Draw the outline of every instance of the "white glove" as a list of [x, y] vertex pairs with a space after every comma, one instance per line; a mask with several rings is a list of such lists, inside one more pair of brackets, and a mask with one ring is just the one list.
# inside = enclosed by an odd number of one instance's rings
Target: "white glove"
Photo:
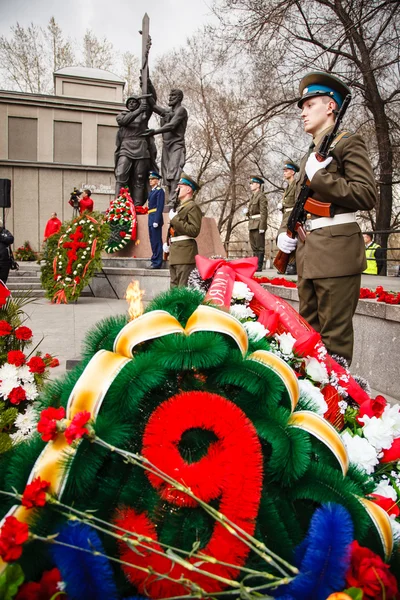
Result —
[[158, 223], [153, 222], [155, 223], [153, 223], [153, 228], [157, 228], [158, 227]]
[[265, 230], [259, 230], [259, 232], [260, 234], [265, 233]]
[[243, 215], [244, 215], [248, 214], [249, 210], [247, 207], [243, 208], [242, 211]]
[[176, 216], [177, 212], [175, 212], [172, 208], [169, 212], [169, 219], [171, 220]]
[[170, 246], [165, 242], [163, 245], [163, 250], [165, 253], [169, 253], [170, 249]]
[[297, 243], [297, 238], [291, 238], [284, 232], [280, 234], [279, 235], [277, 239], [277, 245], [279, 249], [283, 252], [287, 254], [289, 254], [294, 250], [295, 250]]
[[332, 162], [332, 157], [329, 157], [323, 161], [319, 162], [316, 157], [316, 153], [314, 151], [309, 157], [306, 163], [305, 168], [306, 174], [311, 183], [311, 181], [316, 172], [323, 168], [325, 168]]
[[282, 202], [278, 202], [277, 207], [278, 210], [282, 210], [283, 206]]

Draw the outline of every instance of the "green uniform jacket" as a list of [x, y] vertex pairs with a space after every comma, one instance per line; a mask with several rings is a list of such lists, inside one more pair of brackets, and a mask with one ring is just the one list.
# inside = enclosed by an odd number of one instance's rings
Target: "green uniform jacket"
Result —
[[[248, 208], [249, 226], [249, 230], [267, 230], [268, 206], [268, 202], [266, 197], [264, 193], [260, 190], [253, 194], [250, 199]], [[259, 215], [261, 216], [258, 218], [251, 219], [252, 215]]]
[[[174, 237], [185, 235], [195, 238], [199, 235], [201, 227], [202, 217], [202, 211], [192, 199], [180, 206], [177, 213], [170, 223], [174, 230]], [[197, 244], [195, 239], [191, 239], [175, 242], [171, 242], [169, 260], [170, 265], [194, 264], [196, 254], [198, 254]]]
[[285, 211], [290, 208], [290, 210], [294, 206], [296, 198], [296, 184], [297, 182], [295, 177], [289, 184], [286, 189], [283, 196], [282, 203], [283, 212], [287, 212]]
[[[313, 196], [316, 200], [333, 204], [335, 214], [355, 212], [359, 210], [371, 210], [377, 201], [377, 194], [374, 177], [364, 141], [360, 135], [347, 133], [337, 144], [331, 152], [333, 159], [326, 169], [319, 170], [312, 179], [311, 187], [314, 192]], [[296, 253], [297, 272], [303, 279], [314, 279], [347, 276], [362, 273], [366, 267], [365, 247], [359, 225], [355, 222], [315, 229], [307, 235], [305, 242], [298, 241]], [[296, 189], [296, 197], [299, 193], [305, 174], [305, 166], [308, 155], [305, 155], [301, 161], [299, 177]], [[314, 140], [317, 149], [322, 138], [330, 129], [326, 129]], [[286, 230], [286, 224], [290, 213], [286, 212], [279, 233]], [[313, 219], [319, 217], [312, 215]]]

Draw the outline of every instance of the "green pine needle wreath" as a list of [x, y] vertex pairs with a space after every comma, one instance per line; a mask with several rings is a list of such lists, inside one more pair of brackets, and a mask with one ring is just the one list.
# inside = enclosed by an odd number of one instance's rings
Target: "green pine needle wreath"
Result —
[[47, 296], [52, 302], [65, 303], [76, 301], [96, 270], [101, 269], [101, 252], [109, 235], [110, 228], [104, 221], [103, 215], [97, 212], [87, 213], [86, 212], [73, 220], [65, 222], [58, 233], [52, 236], [47, 240], [44, 256], [44, 264], [41, 269], [41, 282]]
[[106, 215], [106, 221], [110, 227], [110, 234], [104, 249], [107, 253], [112, 254], [124, 248], [132, 238], [133, 221], [132, 208], [132, 200], [126, 188], [122, 188], [119, 197], [111, 201], [110, 206]]

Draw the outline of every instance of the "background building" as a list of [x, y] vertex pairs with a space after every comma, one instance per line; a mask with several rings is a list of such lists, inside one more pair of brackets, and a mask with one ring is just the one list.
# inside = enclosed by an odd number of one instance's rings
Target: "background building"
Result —
[[99, 69], [80, 67], [68, 67], [54, 73], [56, 94], [52, 96], [6, 91], [0, 91], [0, 178], [11, 179], [11, 208], [5, 210], [6, 227], [14, 233], [16, 247], [28, 240], [34, 249], [39, 249], [45, 225], [52, 212], [56, 211], [61, 221], [72, 218], [72, 209], [68, 203], [73, 188], [90, 187], [96, 210], [104, 211], [114, 195], [114, 155], [117, 126], [115, 117], [123, 109], [123, 94], [124, 80], [112, 73]]

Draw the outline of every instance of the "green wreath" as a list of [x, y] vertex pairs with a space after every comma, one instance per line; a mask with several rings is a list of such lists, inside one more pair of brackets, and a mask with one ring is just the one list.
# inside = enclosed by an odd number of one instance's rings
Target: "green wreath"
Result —
[[[169, 422], [157, 417], [154, 424], [163, 426], [167, 431], [181, 421], [184, 432], [179, 443], [179, 452], [188, 464], [199, 462], [217, 440], [209, 428], [189, 422], [191, 395], [218, 395], [218, 403], [229, 405], [255, 433], [262, 452], [263, 482], [254, 535], [287, 560], [293, 561], [295, 548], [304, 537], [314, 510], [319, 503], [336, 502], [345, 506], [353, 516], [356, 538], [365, 543], [377, 543], [368, 517], [358, 499], [373, 490], [369, 478], [351, 468], [345, 478], [334, 457], [318, 439], [307, 432], [290, 425], [290, 404], [286, 388], [274, 370], [247, 359], [250, 353], [269, 350], [269, 343], [264, 339], [257, 342], [250, 340], [248, 354], [244, 356], [231, 338], [215, 331], [200, 331], [190, 335], [172, 334], [145, 341], [136, 347], [132, 358], [118, 374], [107, 393], [95, 423], [96, 434], [109, 445], [133, 452], [141, 452], [147, 445], [144, 435], [153, 414], [166, 403], [173, 404], [178, 396], [184, 401]], [[79, 510], [89, 511], [105, 521], [115, 518], [116, 507], [121, 508], [118, 525], [129, 529], [127, 507], [152, 522], [162, 543], [188, 551], [206, 547], [215, 532], [214, 522], [197, 506], [179, 506], [170, 496], [162, 494], [156, 484], [140, 468], [120, 459], [115, 452], [84, 439], [68, 464], [68, 479], [63, 494], [63, 502]], [[48, 387], [42, 400], [42, 406], [66, 406], [70, 394], [87, 364], [99, 350], [113, 351], [114, 342], [127, 321], [125, 315], [104, 320], [87, 336], [82, 366]], [[9, 453], [7, 461], [0, 461], [0, 489], [23, 491], [34, 460], [44, 447], [38, 435], [30, 445], [21, 445]], [[157, 297], [145, 311], [168, 311], [184, 326], [202, 300], [202, 293], [177, 288]], [[52, 568], [51, 556], [44, 545], [39, 542], [26, 546], [20, 562], [27, 579], [37, 579], [44, 568]], [[42, 510], [32, 528], [43, 536], [56, 534], [65, 519], [48, 504]], [[129, 582], [119, 572], [117, 581], [119, 594], [124, 598], [136, 590], [148, 594], [149, 582], [145, 576], [140, 579], [128, 576]], [[233, 491], [234, 509], [239, 513], [255, 492], [249, 483]], [[119, 556], [119, 550], [114, 538], [102, 536], [107, 555]], [[255, 555], [241, 558], [248, 568], [269, 570]], [[231, 455], [237, 469], [248, 470], [248, 456], [244, 453]], [[5, 515], [16, 500], [0, 495], [0, 516]], [[159, 445], [158, 454], [161, 460], [166, 451], [161, 438], [153, 435], [148, 441]], [[312, 409], [312, 400], [302, 400], [296, 410]], [[205, 484], [209, 481], [213, 470], [204, 470]], [[220, 408], [219, 420], [231, 423]], [[218, 497], [212, 504], [218, 509], [221, 501]], [[140, 553], [135, 553], [134, 562], [142, 560]], [[149, 595], [154, 598], [170, 595], [155, 593]]]
[[101, 252], [109, 235], [109, 226], [105, 224], [101, 213], [94, 212], [90, 213], [84, 213], [75, 219], [64, 223], [59, 233], [52, 236], [47, 240], [44, 256], [44, 264], [41, 269], [41, 283], [46, 292], [46, 297], [57, 303], [76, 301], [96, 270], [101, 269]]
[[106, 214], [106, 221], [109, 225], [111, 230], [109, 238], [106, 243], [104, 249], [107, 253], [111, 254], [121, 250], [127, 245], [130, 240], [135, 238], [136, 230], [136, 215], [133, 207], [133, 203], [127, 188], [121, 188], [119, 197], [111, 201], [110, 206]]

